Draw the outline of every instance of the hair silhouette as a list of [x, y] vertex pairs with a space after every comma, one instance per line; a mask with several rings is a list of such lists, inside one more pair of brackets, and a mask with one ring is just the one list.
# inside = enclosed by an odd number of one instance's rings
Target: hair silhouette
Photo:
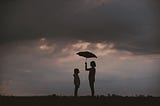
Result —
[[93, 97], [95, 93], [94, 88], [94, 84], [95, 80], [96, 68], [95, 70], [96, 65], [95, 61], [91, 61], [90, 64], [91, 68], [87, 68], [87, 62], [85, 62], [85, 70], [88, 71], [89, 71], [89, 76], [88, 76], [90, 88], [91, 90], [91, 94]]
[[74, 78], [74, 83], [75, 87], [74, 92], [74, 96], [77, 96], [78, 92], [78, 88], [80, 87], [80, 79], [78, 74], [79, 72], [79, 70], [80, 69], [76, 68], [75, 67], [73, 76]]

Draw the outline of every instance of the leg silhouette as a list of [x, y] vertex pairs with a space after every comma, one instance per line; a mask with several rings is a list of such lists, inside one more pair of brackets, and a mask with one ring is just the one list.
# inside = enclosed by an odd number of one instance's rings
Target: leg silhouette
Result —
[[75, 85], [74, 96], [77, 96], [78, 90], [78, 88], [80, 87], [76, 86]]
[[90, 81], [90, 83], [91, 95], [94, 96], [94, 81]]

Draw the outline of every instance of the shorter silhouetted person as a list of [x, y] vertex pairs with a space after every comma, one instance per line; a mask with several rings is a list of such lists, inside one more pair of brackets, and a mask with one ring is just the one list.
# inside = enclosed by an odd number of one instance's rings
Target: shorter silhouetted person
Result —
[[74, 75], [73, 73], [74, 79], [74, 86], [75, 84], [74, 96], [77, 96], [78, 92], [78, 88], [80, 87], [80, 79], [78, 73], [79, 73], [79, 69], [75, 68], [74, 71]]
[[91, 61], [90, 64], [91, 68], [87, 68], [87, 62], [85, 62], [85, 70], [88, 71], [89, 71], [89, 76], [88, 76], [90, 88], [91, 90], [91, 94], [93, 97], [95, 93], [94, 88], [95, 78], [96, 70], [95, 66], [96, 68], [96, 64], [95, 61]]

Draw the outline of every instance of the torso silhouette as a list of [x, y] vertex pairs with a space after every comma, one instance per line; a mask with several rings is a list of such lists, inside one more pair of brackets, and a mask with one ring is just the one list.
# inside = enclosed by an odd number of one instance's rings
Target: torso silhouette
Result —
[[90, 68], [89, 71], [89, 80], [94, 82], [95, 80], [95, 76], [96, 72], [95, 68]]
[[80, 80], [78, 74], [73, 74], [74, 78], [74, 84], [79, 87], [80, 83]]

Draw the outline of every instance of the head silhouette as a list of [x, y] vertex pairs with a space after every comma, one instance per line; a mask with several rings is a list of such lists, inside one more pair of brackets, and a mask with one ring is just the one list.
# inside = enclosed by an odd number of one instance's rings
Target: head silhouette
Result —
[[78, 74], [79, 73], [79, 69], [77, 68], [75, 68], [74, 71], [75, 74]]
[[96, 67], [96, 65], [95, 61], [91, 61], [90, 64], [91, 67]]

